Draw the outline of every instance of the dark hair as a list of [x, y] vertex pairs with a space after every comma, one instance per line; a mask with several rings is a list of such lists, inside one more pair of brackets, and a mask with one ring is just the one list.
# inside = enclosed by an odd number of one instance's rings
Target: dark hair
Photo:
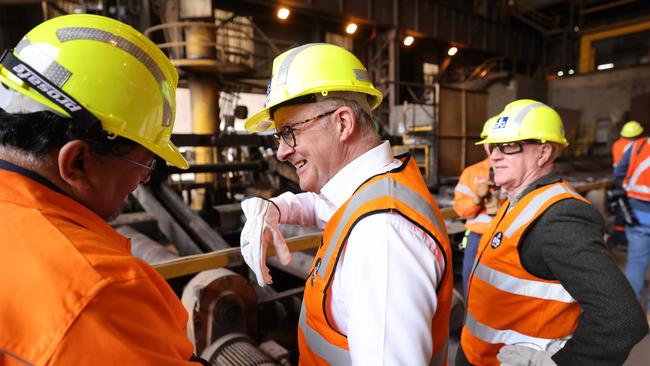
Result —
[[137, 142], [118, 136], [112, 139], [107, 132], [103, 130], [100, 123], [92, 124], [82, 123], [69, 118], [60, 116], [50, 111], [44, 111], [29, 113], [8, 113], [0, 108], [0, 145], [22, 150], [38, 157], [43, 156], [53, 149], [58, 148], [73, 140], [82, 140], [88, 143], [90, 150], [99, 155], [122, 155], [127, 153], [137, 146]]

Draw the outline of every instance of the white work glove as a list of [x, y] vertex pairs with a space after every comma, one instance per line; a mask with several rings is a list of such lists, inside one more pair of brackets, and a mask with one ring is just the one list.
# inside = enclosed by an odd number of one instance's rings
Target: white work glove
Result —
[[497, 354], [497, 358], [501, 363], [502, 366], [557, 366], [555, 362], [550, 358], [554, 353], [547, 351], [542, 351], [519, 345], [506, 345], [501, 348]]
[[266, 252], [269, 244], [273, 245], [280, 262], [283, 265], [287, 265], [291, 260], [291, 254], [281, 233], [278, 226], [280, 219], [280, 212], [278, 207], [272, 201], [257, 197], [252, 197], [241, 202], [241, 207], [246, 218], [246, 222], [243, 228], [240, 239], [241, 253], [245, 261], [255, 274], [259, 285], [262, 286], [273, 283], [268, 268], [266, 265]]

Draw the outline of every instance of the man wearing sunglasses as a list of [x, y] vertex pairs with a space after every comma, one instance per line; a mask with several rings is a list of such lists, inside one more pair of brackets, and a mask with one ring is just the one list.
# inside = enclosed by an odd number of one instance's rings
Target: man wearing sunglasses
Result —
[[118, 214], [128, 195], [141, 183], [147, 181], [158, 157], [182, 169], [189, 165], [170, 140], [174, 122], [175, 96], [178, 74], [171, 62], [149, 39], [128, 25], [107, 17], [84, 14], [75, 14], [52, 18], [31, 29], [14, 49], [0, 55], [0, 263], [3, 272], [0, 282], [0, 365], [197, 365], [186, 330], [188, 315], [181, 302], [163, 278], [146, 263], [130, 254], [130, 240], [117, 232], [106, 222]]
[[622, 365], [634, 345], [646, 335], [648, 327], [630, 286], [606, 250], [603, 242], [604, 222], [598, 211], [569, 185], [553, 172], [554, 162], [563, 147], [567, 145], [560, 116], [544, 103], [524, 99], [510, 103], [505, 107], [481, 144], [487, 149], [494, 172], [494, 182], [509, 195], [481, 240], [468, 286], [467, 313], [455, 365], [529, 365], [542, 366], [565, 365]]
[[300, 360], [302, 365], [446, 365], [448, 328], [452, 289], [451, 254], [444, 221], [413, 159], [408, 156], [393, 157], [389, 143], [381, 140], [370, 112], [381, 103], [382, 94], [369, 82], [366, 69], [354, 55], [340, 47], [327, 44], [308, 44], [287, 51], [275, 59], [265, 108], [245, 123], [247, 130], [260, 131], [275, 127], [278, 159], [293, 164], [300, 179], [301, 194], [285, 193], [269, 201], [254, 197], [241, 203], [247, 219], [241, 236], [242, 255], [255, 273], [261, 287], [272, 282], [265, 261], [266, 248], [273, 244], [282, 262], [287, 263], [291, 258], [278, 227], [279, 222], [324, 228], [323, 241], [315, 257], [306, 283], [298, 329]]

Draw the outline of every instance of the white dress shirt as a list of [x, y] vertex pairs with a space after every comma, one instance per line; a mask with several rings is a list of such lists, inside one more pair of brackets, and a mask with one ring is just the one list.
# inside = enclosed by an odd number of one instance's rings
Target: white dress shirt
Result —
[[[428, 365], [432, 354], [431, 322], [437, 306], [436, 288], [445, 268], [444, 256], [433, 239], [416, 226], [397, 213], [378, 213], [364, 218], [352, 229], [345, 248], [337, 264], [333, 277], [331, 296], [331, 312], [336, 329], [347, 336], [353, 365]], [[386, 141], [348, 164], [326, 183], [319, 195], [312, 193], [285, 193], [273, 199], [279, 206], [283, 223], [289, 223], [323, 228], [334, 212], [346, 202], [363, 182], [373, 176], [401, 166], [401, 161], [393, 158], [390, 146]]]

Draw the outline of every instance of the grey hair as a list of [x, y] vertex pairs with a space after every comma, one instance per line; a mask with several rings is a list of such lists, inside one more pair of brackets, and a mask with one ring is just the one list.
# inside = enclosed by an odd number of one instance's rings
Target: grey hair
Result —
[[357, 100], [345, 98], [340, 96], [332, 96], [322, 100], [325, 102], [330, 102], [332, 107], [336, 107], [338, 108], [346, 106], [351, 108], [358, 122], [359, 131], [363, 137], [372, 140], [380, 139], [379, 128], [378, 122], [374, 119], [369, 110], [366, 110]]

